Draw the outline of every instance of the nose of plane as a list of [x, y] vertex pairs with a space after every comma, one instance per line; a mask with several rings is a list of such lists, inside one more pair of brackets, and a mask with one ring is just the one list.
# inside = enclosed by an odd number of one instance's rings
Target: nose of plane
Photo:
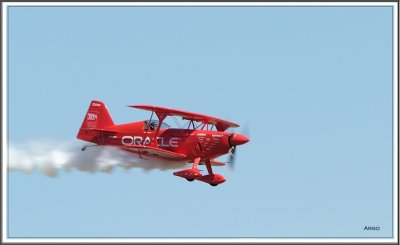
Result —
[[233, 145], [241, 145], [246, 143], [250, 140], [245, 136], [240, 134], [233, 134], [230, 138], [230, 144]]

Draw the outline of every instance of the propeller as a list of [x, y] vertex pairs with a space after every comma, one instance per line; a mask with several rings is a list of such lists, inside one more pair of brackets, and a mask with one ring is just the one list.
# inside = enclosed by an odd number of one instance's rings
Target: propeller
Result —
[[234, 169], [235, 160], [236, 146], [231, 146], [230, 150], [229, 151], [229, 158], [228, 162], [227, 162], [230, 168], [233, 169]]
[[[229, 155], [229, 159], [227, 163], [231, 169], [234, 169], [235, 162], [236, 156], [236, 146], [239, 145], [243, 144], [248, 142], [249, 140], [247, 137], [242, 134], [235, 134], [232, 128], [232, 133], [228, 138], [229, 145], [231, 146], [228, 153]], [[246, 124], [242, 131], [246, 131], [246, 135], [250, 134], [249, 133], [249, 131], [247, 123]]]

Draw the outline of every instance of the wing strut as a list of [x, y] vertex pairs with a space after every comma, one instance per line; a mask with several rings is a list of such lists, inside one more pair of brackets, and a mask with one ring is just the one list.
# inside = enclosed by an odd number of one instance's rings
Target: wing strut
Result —
[[205, 182], [211, 185], [211, 186], [215, 186], [224, 182], [225, 182], [225, 177], [219, 174], [214, 174], [212, 170], [211, 162], [212, 161], [208, 160], [204, 162], [207, 168], [208, 174], [208, 175], [201, 176], [201, 177], [197, 179], [197, 180]]
[[[158, 118], [159, 122], [157, 126], [156, 130], [151, 141], [151, 145], [154, 147], [158, 147], [157, 137], [158, 137], [161, 126], [163, 122], [167, 115], [168, 114], [161, 112], [157, 112], [156, 110], [156, 115]], [[154, 112], [153, 110], [152, 114], [152, 116]]]

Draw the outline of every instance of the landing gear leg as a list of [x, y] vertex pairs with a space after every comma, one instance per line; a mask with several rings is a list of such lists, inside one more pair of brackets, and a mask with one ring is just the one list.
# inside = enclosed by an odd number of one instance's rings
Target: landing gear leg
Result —
[[225, 178], [222, 175], [218, 174], [214, 174], [212, 170], [211, 162], [210, 161], [206, 161], [205, 164], [207, 168], [208, 173], [209, 174], [201, 177], [197, 179], [204, 182], [205, 182], [211, 185], [212, 186], [217, 186], [217, 185], [222, 183], [225, 182]]
[[[211, 179], [213, 179], [214, 175], [212, 169], [212, 168], [211, 164], [208, 160], [205, 164], [207, 168], [208, 173]], [[208, 183], [212, 186], [216, 186], [219, 184], [213, 183]]]
[[[195, 158], [193, 162], [192, 169], [192, 170], [197, 171], [198, 171], [197, 167], [200, 162], [200, 158]], [[186, 178], [186, 180], [191, 182], [194, 181], [194, 178]]]
[[193, 162], [192, 168], [187, 169], [172, 173], [176, 176], [178, 176], [184, 178], [189, 181], [192, 181], [201, 177], [202, 176], [201, 172], [197, 169], [197, 167], [200, 162], [200, 158], [195, 158]]
[[210, 176], [213, 176], [214, 175], [212, 170], [211, 163], [210, 162], [206, 162], [205, 164], [207, 168], [207, 170]]
[[193, 162], [192, 169], [197, 170], [198, 170], [197, 167], [200, 162], [200, 158], [198, 157], [199, 158], [195, 158]]

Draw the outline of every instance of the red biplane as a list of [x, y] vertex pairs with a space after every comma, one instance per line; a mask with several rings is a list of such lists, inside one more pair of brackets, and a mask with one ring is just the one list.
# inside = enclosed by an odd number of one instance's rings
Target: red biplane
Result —
[[[192, 164], [191, 168], [172, 173], [189, 181], [198, 180], [208, 183], [213, 186], [225, 182], [225, 178], [222, 175], [213, 173], [212, 166], [222, 166], [226, 163], [215, 161], [216, 158], [225, 154], [230, 154], [230, 159], [227, 163], [233, 163], [235, 151], [237, 145], [244, 144], [250, 140], [244, 135], [226, 132], [228, 128], [240, 127], [235, 123], [210, 116], [164, 107], [149, 105], [135, 105], [130, 107], [151, 111], [151, 115], [149, 120], [116, 125], [113, 121], [104, 103], [96, 100], [91, 102], [78, 134], [76, 138], [93, 143], [96, 145], [107, 145], [117, 147], [130, 152], [136, 153], [142, 158], [145, 156], [151, 156], [163, 159], [185, 161]], [[184, 128], [172, 128], [163, 121], [167, 116], [177, 116], [188, 121], [188, 126]], [[203, 175], [198, 169], [198, 165], [206, 165], [208, 175]], [[88, 147], [84, 146], [82, 152]]]

